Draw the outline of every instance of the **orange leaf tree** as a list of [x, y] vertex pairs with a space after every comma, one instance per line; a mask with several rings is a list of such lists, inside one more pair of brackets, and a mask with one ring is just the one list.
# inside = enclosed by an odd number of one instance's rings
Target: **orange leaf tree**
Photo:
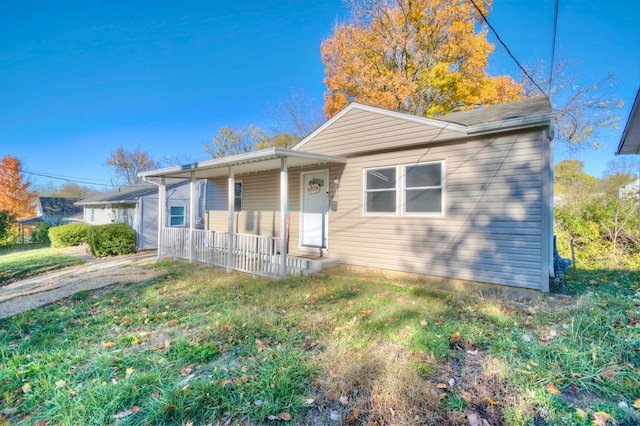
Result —
[[13, 215], [18, 219], [26, 218], [35, 214], [32, 202], [36, 195], [29, 189], [30, 182], [25, 181], [21, 163], [19, 159], [9, 155], [5, 155], [0, 162], [0, 210], [6, 211]]
[[[523, 97], [523, 87], [508, 76], [490, 76], [486, 71], [489, 56], [495, 47], [486, 40], [486, 30], [476, 31], [481, 19], [471, 2], [452, 0], [355, 0], [350, 4], [351, 16], [348, 22], [337, 24], [331, 37], [321, 43], [321, 54], [327, 76], [324, 80], [327, 87], [324, 110], [327, 120], [352, 101], [425, 116], [435, 116], [483, 105], [501, 103]], [[491, 0], [477, 0], [476, 4], [487, 14], [491, 6]]]

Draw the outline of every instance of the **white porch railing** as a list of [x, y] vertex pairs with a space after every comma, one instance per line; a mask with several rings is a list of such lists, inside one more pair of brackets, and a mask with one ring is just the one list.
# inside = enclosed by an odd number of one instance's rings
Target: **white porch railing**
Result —
[[163, 228], [161, 255], [190, 259], [190, 236], [193, 231], [193, 245], [191, 249], [191, 259], [206, 263], [224, 267], [228, 266], [232, 269], [257, 275], [272, 277], [279, 277], [279, 270], [280, 258], [277, 252], [279, 238], [244, 234], [231, 234], [231, 255], [230, 264], [227, 256], [229, 252], [229, 233], [223, 232], [169, 228]]

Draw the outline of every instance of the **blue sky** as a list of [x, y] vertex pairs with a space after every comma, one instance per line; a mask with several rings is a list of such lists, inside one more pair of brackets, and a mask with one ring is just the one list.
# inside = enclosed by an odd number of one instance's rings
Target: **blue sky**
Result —
[[[285, 0], [232, 2], [194, 1], [32, 1], [0, 0], [0, 155], [10, 154], [20, 158], [26, 170], [108, 183], [111, 170], [103, 163], [120, 144], [129, 149], [139, 146], [155, 157], [185, 155], [198, 159], [207, 159], [202, 147], [222, 126], [269, 125], [268, 103], [274, 104], [300, 88], [322, 105], [324, 71], [319, 54], [320, 41], [329, 36], [335, 22], [347, 14], [340, 0], [294, 1]], [[635, 0], [603, 2], [592, 0], [561, 0], [556, 53], [575, 62], [584, 85], [613, 71], [620, 78], [616, 93], [628, 103], [621, 112], [624, 122], [640, 82], [640, 4]], [[520, 62], [527, 66], [550, 58], [554, 0], [495, 0], [489, 19]], [[606, 133], [602, 143], [607, 147], [598, 152], [582, 152], [576, 157], [587, 162], [586, 171], [600, 178], [617, 145], [622, 129]], [[510, 73], [519, 79], [518, 69], [498, 44], [489, 69], [494, 74]], [[568, 157], [561, 146], [557, 148], [556, 161]], [[39, 185], [50, 179], [32, 176]]]

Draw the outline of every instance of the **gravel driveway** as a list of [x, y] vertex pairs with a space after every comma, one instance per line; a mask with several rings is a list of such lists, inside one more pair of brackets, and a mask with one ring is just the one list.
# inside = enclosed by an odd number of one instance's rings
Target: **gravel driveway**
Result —
[[159, 272], [140, 267], [156, 262], [156, 252], [148, 252], [140, 254], [102, 259], [97, 259], [90, 257], [83, 257], [89, 263], [39, 275], [22, 280], [16, 281], [0, 288], [0, 318], [5, 318], [52, 303], [56, 301], [82, 291], [95, 289], [118, 283], [129, 283], [146, 281], [152, 279]]

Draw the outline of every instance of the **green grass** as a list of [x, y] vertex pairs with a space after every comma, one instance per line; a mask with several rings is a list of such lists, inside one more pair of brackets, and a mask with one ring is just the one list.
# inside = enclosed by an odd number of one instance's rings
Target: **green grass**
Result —
[[[573, 271], [566, 287], [572, 298], [548, 297], [523, 305], [495, 299], [452, 296], [435, 293], [420, 284], [337, 276], [314, 279], [293, 278], [280, 282], [224, 273], [221, 269], [177, 262], [162, 262], [155, 266], [162, 274], [150, 283], [112, 286], [111, 291], [81, 293], [51, 306], [0, 321], [0, 409], [6, 421], [30, 425], [46, 419], [51, 424], [202, 424], [221, 422], [276, 422], [291, 415], [293, 423], [330, 424], [330, 414], [354, 423], [439, 424], [464, 423], [468, 409], [507, 424], [588, 424], [593, 417], [579, 419], [576, 409], [607, 412], [621, 424], [633, 424], [639, 419], [632, 409], [619, 408], [620, 401], [632, 405], [640, 392], [639, 323], [640, 319], [639, 272]], [[548, 391], [551, 384], [562, 392], [557, 395]], [[453, 378], [454, 386], [441, 387]]]
[[51, 248], [45, 249], [35, 249], [29, 246], [27, 250], [16, 249], [15, 247], [10, 251], [6, 251], [0, 252], [0, 283], [11, 281], [74, 265], [83, 263], [85, 262], [77, 257], [64, 254], [64, 249], [55, 249]]

